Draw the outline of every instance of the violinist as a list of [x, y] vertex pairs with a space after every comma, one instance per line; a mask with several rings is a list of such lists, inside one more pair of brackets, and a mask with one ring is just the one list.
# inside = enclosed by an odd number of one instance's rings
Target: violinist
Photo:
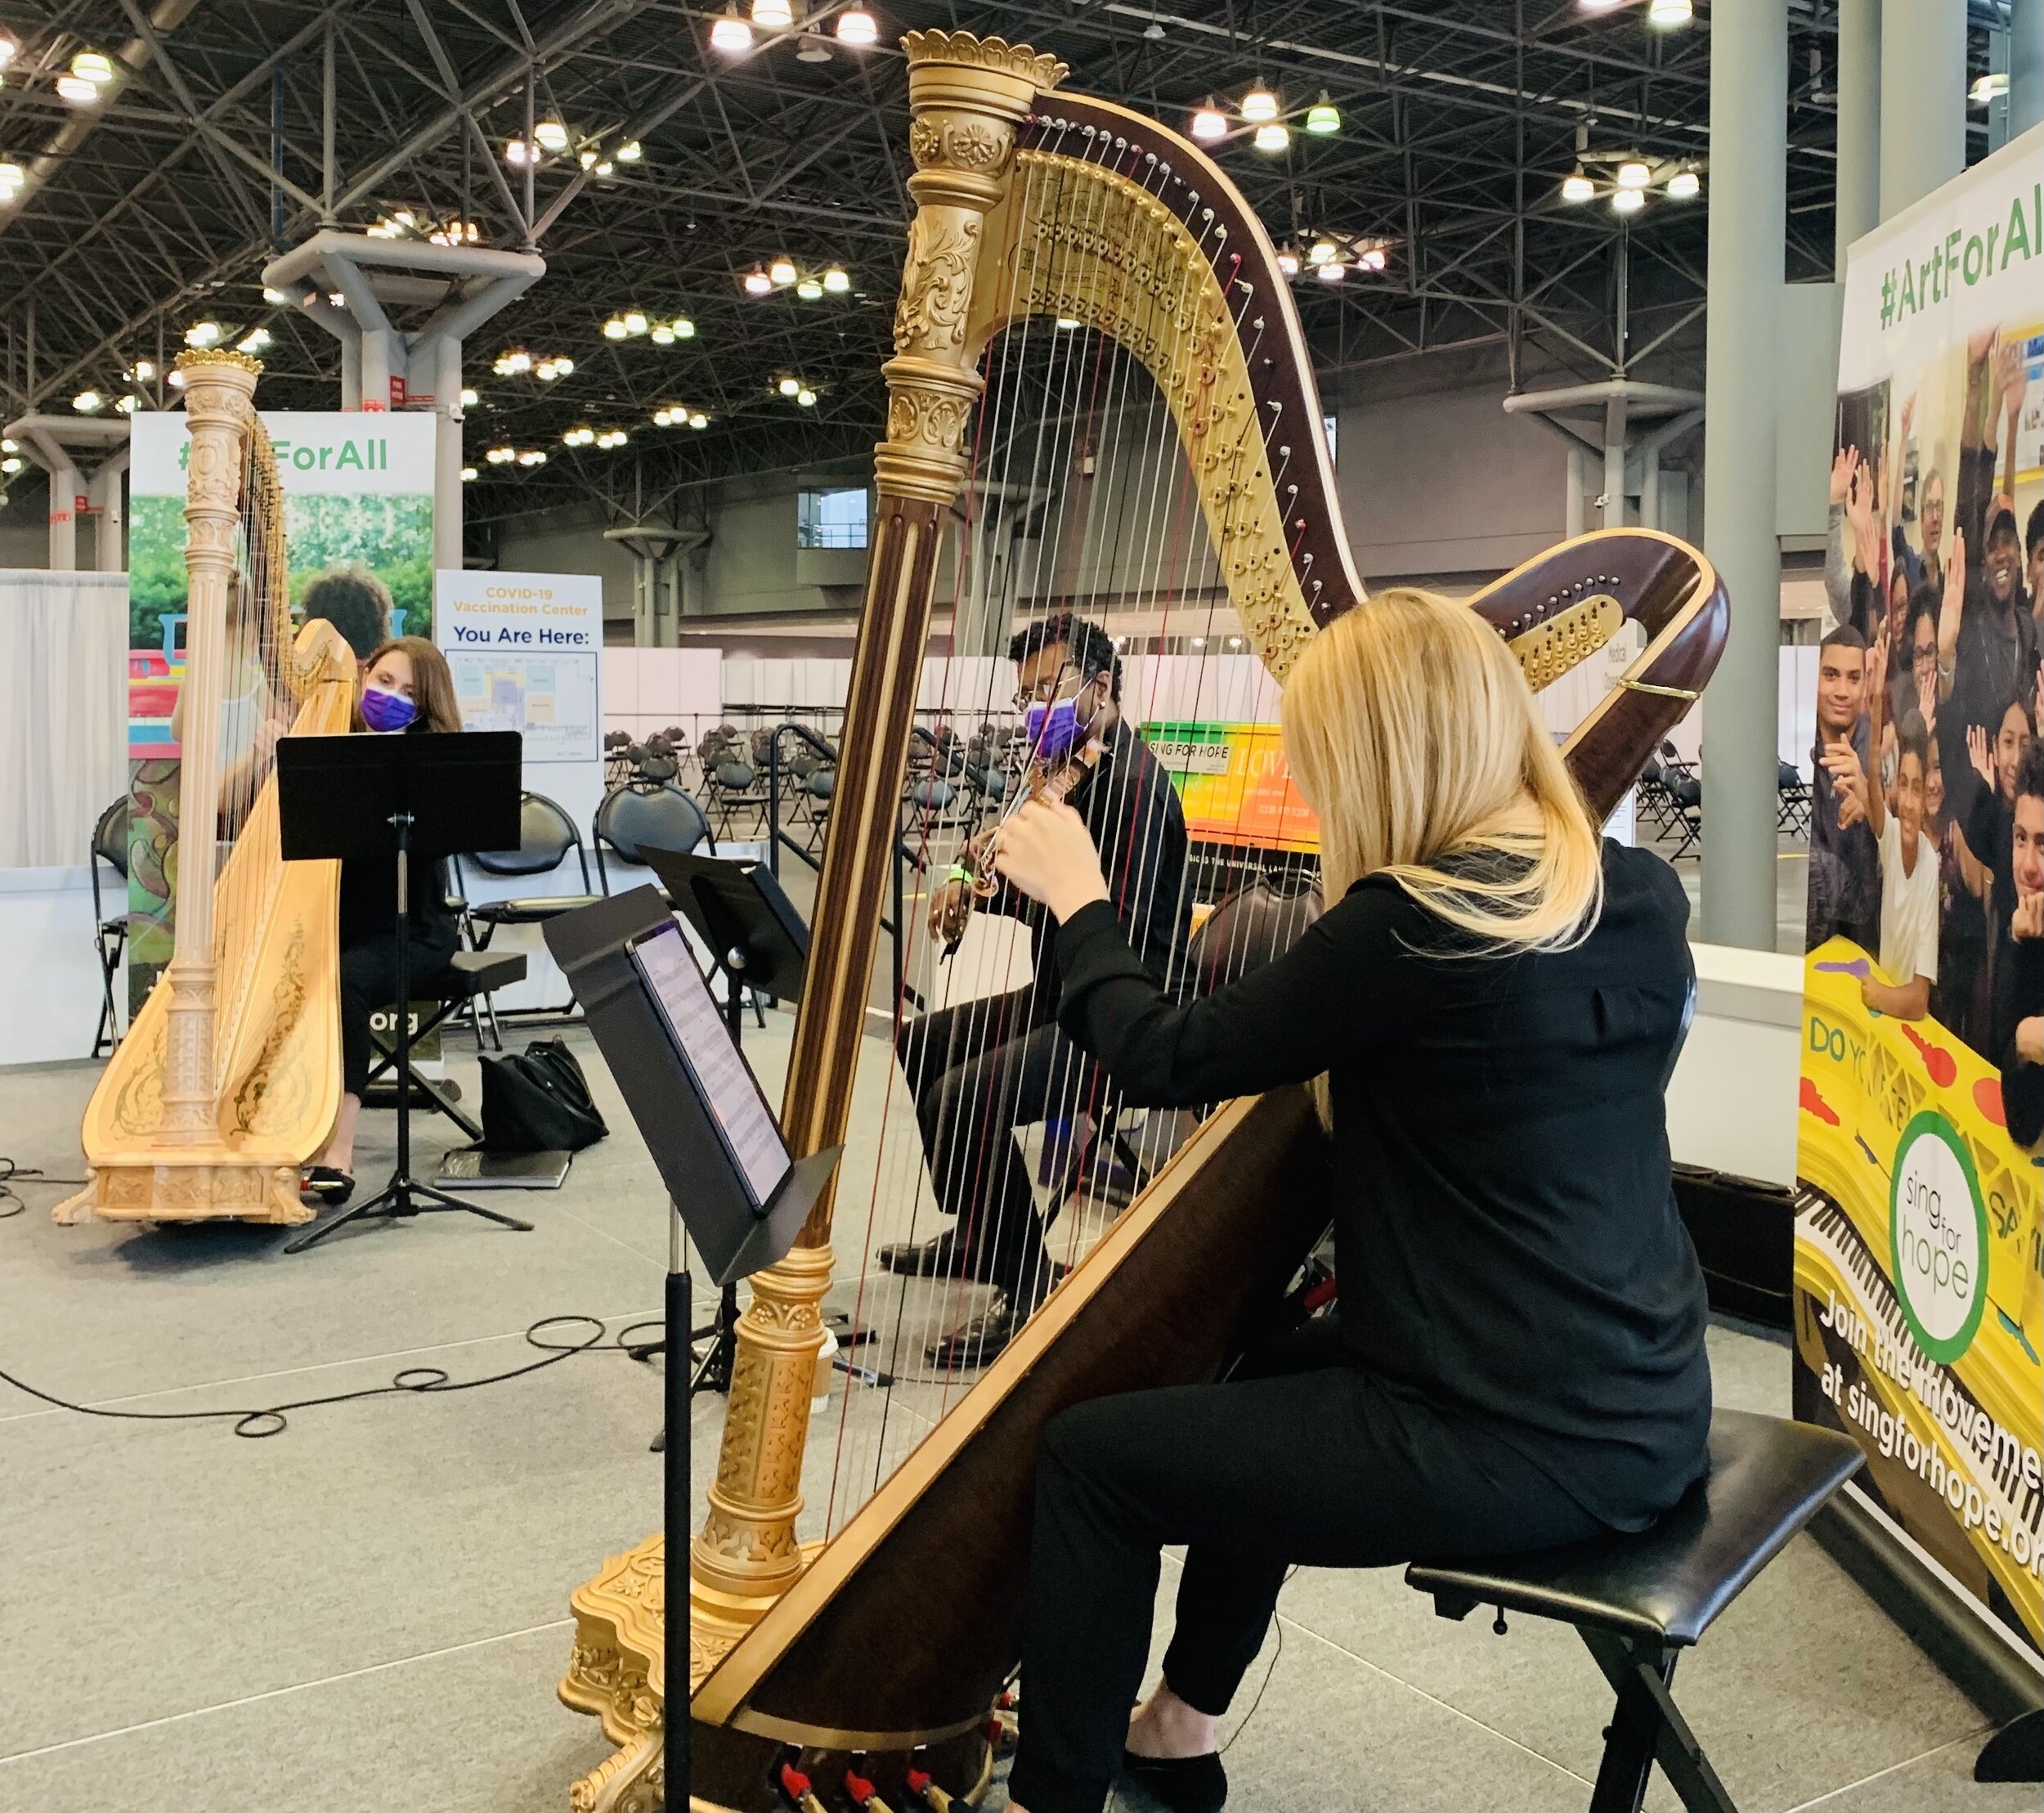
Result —
[[[982, 1365], [998, 1353], [1054, 1281], [1015, 1129], [1099, 1111], [1105, 1093], [1099, 1070], [1055, 1023], [1060, 985], [1052, 922], [1041, 907], [1002, 886], [982, 903], [984, 909], [1021, 919], [1032, 929], [1035, 965], [1033, 986], [931, 1012], [902, 1026], [896, 1046], [913, 1099], [935, 1196], [955, 1224], [929, 1241], [882, 1246], [877, 1258], [884, 1268], [903, 1276], [972, 1279], [996, 1286], [993, 1304], [929, 1349], [939, 1366]], [[1100, 849], [1115, 918], [1125, 938], [1160, 984], [1170, 978], [1182, 950], [1186, 911], [1185, 822], [1169, 779], [1121, 715], [1121, 666], [1112, 640], [1096, 625], [1065, 611], [1020, 631], [1008, 651], [1018, 670], [1017, 707], [1060, 729], [1082, 774], [1065, 796]], [[962, 868], [935, 891], [930, 907], [931, 934], [943, 942], [973, 882]], [[1034, 769], [1038, 779], [1067, 753], [1047, 748]]]

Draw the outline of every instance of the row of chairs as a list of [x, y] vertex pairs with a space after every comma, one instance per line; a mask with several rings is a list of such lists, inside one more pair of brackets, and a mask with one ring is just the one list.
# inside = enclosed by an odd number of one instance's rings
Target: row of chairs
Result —
[[[1696, 765], [1679, 757], [1672, 743], [1664, 743], [1659, 759], [1649, 762], [1638, 786], [1637, 801], [1641, 817], [1652, 820], [1657, 838], [1675, 837], [1675, 858], [1700, 848], [1703, 828], [1701, 779]], [[1777, 761], [1777, 832], [1807, 838], [1812, 824], [1812, 786], [1792, 763]]]

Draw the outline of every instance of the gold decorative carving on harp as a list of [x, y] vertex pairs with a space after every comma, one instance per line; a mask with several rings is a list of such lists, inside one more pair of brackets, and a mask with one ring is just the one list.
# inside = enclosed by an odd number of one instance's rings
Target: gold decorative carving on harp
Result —
[[[888, 379], [887, 439], [876, 449], [878, 517], [782, 1119], [791, 1147], [807, 1152], [846, 1138], [870, 986], [943, 539], [993, 406], [980, 361], [999, 336], [1036, 320], [1084, 328], [1146, 370], [1175, 438], [1210, 555], [1204, 571], [1268, 673], [1280, 682], [1308, 637], [1364, 595], [1348, 552], [1305, 340], [1268, 236], [1224, 173], [1189, 141], [1118, 105], [1052, 92], [1065, 70], [1053, 58], [961, 32], [909, 34], [912, 218]], [[798, 1539], [809, 1411], [832, 1269], [832, 1200], [822, 1202], [789, 1257], [752, 1281], [707, 1519], [691, 1546], [691, 1663], [696, 1804], [767, 1813], [775, 1758], [793, 1744], [807, 1774], [835, 1788], [852, 1752], [891, 1806], [917, 1804], [905, 1782], [912, 1761], [952, 1795], [971, 1793], [991, 1766], [984, 1724], [1017, 1658], [1033, 1456], [1043, 1423], [1066, 1405], [1107, 1393], [1213, 1378], [1230, 1357], [1243, 1316], [1280, 1290], [1324, 1227], [1323, 1144], [1302, 1091], [1226, 1103], [1200, 1124], [975, 1382], [960, 1387], [899, 1464], [879, 1438], [869, 1497], [831, 1486], [823, 1544]], [[1567, 743], [1570, 766], [1600, 817], [1615, 808], [1713, 669], [1727, 629], [1726, 597], [1706, 561], [1669, 536], [1619, 530], [1581, 537], [1531, 560], [1471, 600], [1544, 686], [1637, 622], [1644, 650]], [[571, 1793], [577, 1810], [651, 1806], [660, 1796], [662, 1552], [657, 1537], [617, 1558], [573, 1595], [578, 1634], [563, 1699], [599, 1716], [619, 1751]], [[837, 1196], [868, 1193], [840, 1174]]]
[[91, 1175], [87, 1187], [55, 1210], [57, 1220], [186, 1221], [226, 1217], [291, 1224], [312, 1218], [298, 1198], [298, 1171], [329, 1133], [338, 1102], [338, 864], [282, 862], [271, 752], [277, 735], [345, 734], [351, 724], [355, 671], [353, 653], [329, 623], [312, 622], [292, 639], [283, 509], [275, 457], [252, 400], [260, 363], [237, 352], [182, 354], [188, 434], [186, 655], [177, 719], [181, 747], [173, 956], [93, 1091], [80, 1134]]

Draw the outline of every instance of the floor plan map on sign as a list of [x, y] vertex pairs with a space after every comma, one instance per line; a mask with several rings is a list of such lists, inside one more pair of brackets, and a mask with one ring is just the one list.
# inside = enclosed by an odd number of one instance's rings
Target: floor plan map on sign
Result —
[[471, 730], [516, 730], [524, 734], [527, 761], [563, 761], [594, 759], [598, 747], [595, 660], [589, 656], [531, 656], [498, 652], [456, 651], [448, 651], [464, 726]]

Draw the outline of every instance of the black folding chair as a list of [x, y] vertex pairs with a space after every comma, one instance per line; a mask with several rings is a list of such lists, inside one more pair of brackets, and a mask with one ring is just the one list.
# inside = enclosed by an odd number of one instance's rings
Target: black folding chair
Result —
[[[540, 925], [603, 898], [591, 889], [587, 855], [581, 836], [571, 815], [550, 797], [528, 791], [521, 797], [521, 843], [516, 850], [474, 854], [454, 859], [455, 875], [464, 897], [468, 891], [461, 866], [464, 860], [485, 874], [504, 878], [551, 874], [573, 854], [580, 871], [581, 892], [525, 896], [478, 904], [464, 902], [462, 918], [473, 949], [485, 951], [500, 926]], [[490, 1021], [492, 1042], [502, 1048], [494, 1000], [487, 994], [478, 997]]]
[[[126, 895], [129, 862], [129, 801], [123, 797], [105, 810], [96, 822], [91, 838], [88, 867], [93, 902], [96, 947], [102, 973], [103, 991], [102, 1006], [91, 1053], [94, 1058], [115, 1049], [122, 1035], [122, 1021], [114, 995], [114, 984], [120, 970], [128, 927]], [[101, 894], [101, 864], [112, 867], [122, 886], [122, 909], [111, 916], [106, 912]]]
[[637, 867], [646, 867], [641, 850], [647, 846], [686, 854], [706, 846], [706, 854], [715, 855], [715, 843], [706, 815], [699, 803], [677, 786], [667, 783], [653, 787], [625, 786], [613, 790], [599, 806], [592, 828], [602, 891], [607, 895], [612, 890], [604, 854], [607, 847], [623, 861]]

